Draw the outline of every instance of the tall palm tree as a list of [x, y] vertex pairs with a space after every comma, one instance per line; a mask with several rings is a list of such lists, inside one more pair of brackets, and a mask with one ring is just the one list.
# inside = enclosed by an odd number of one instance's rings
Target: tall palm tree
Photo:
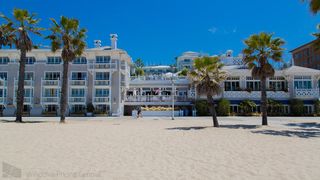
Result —
[[215, 127], [219, 127], [219, 124], [217, 119], [216, 110], [215, 111], [213, 96], [220, 94], [222, 90], [220, 83], [226, 79], [227, 75], [225, 71], [221, 70], [223, 66], [218, 57], [202, 57], [194, 60], [194, 68], [190, 73], [189, 71], [188, 75], [192, 81], [196, 86], [197, 90], [199, 94], [206, 94], [208, 103], [210, 106], [210, 110], [212, 115], [213, 121], [213, 126]]
[[301, 0], [304, 1], [309, 1], [310, 5], [309, 3], [310, 10], [313, 14], [317, 14], [320, 10], [320, 0]]
[[251, 69], [252, 76], [261, 80], [260, 82], [261, 96], [261, 103], [262, 121], [262, 125], [268, 125], [267, 118], [267, 98], [266, 85], [267, 85], [266, 81], [268, 77], [274, 76], [275, 72], [271, 62], [282, 62], [282, 57], [284, 49], [282, 47], [285, 43], [282, 39], [278, 38], [273, 38], [273, 34], [265, 33], [256, 34], [252, 35], [247, 39], [244, 42], [246, 46], [243, 50], [244, 57], [244, 61], [248, 66], [249, 69]]
[[13, 44], [20, 52], [19, 71], [17, 99], [16, 122], [22, 122], [22, 118], [24, 101], [24, 83], [25, 73], [26, 53], [37, 47], [33, 43], [30, 37], [30, 34], [33, 34], [41, 36], [40, 31], [44, 29], [37, 27], [38, 22], [39, 24], [39, 19], [37, 19], [35, 14], [31, 14], [26, 10], [18, 9], [14, 9], [13, 14], [13, 18], [11, 19], [2, 14], [0, 16], [7, 21], [7, 24], [1, 25], [1, 37], [0, 46], [4, 46], [9, 45], [11, 48]]
[[50, 19], [53, 23], [52, 27], [50, 28], [51, 34], [46, 38], [51, 40], [51, 50], [54, 52], [62, 48], [61, 55], [63, 62], [63, 67], [62, 86], [61, 90], [60, 109], [60, 122], [63, 123], [65, 122], [65, 118], [67, 105], [68, 91], [68, 83], [69, 63], [77, 57], [82, 55], [86, 46], [85, 41], [85, 36], [86, 30], [79, 27], [79, 22], [77, 19], [69, 18], [62, 16], [61, 17], [59, 22], [52, 18]]

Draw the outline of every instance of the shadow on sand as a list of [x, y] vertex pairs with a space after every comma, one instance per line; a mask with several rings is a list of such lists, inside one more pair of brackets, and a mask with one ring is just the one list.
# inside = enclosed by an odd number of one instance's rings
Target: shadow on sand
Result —
[[209, 127], [207, 126], [196, 126], [194, 127], [180, 127], [166, 128], [166, 130], [182, 130], [186, 131], [191, 130], [201, 130]]
[[293, 137], [306, 138], [320, 137], [320, 131], [317, 129], [298, 129], [296, 130], [266, 130], [252, 131], [252, 133], [261, 134], [277, 136]]
[[237, 124], [235, 125], [223, 125], [219, 126], [222, 128], [237, 129], [255, 129], [260, 127], [262, 126], [254, 125], [249, 125]]
[[[24, 121], [20, 123], [23, 123], [21, 124], [26, 123], [46, 123], [51, 121]], [[17, 123], [13, 120], [10, 120], [0, 119], [0, 123]]]
[[285, 125], [288, 126], [295, 127], [308, 128], [320, 128], [320, 123], [310, 122], [308, 123], [290, 123]]

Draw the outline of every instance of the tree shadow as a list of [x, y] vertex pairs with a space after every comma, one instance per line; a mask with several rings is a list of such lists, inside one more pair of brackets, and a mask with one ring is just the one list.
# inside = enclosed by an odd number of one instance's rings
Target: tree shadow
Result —
[[[22, 122], [21, 123], [21, 124], [32, 123], [47, 123], [51, 121], [24, 121]], [[20, 124], [14, 121], [16, 120], [10, 120], [0, 119], [0, 123], [15, 123]]]
[[255, 129], [260, 127], [262, 126], [256, 125], [249, 125], [237, 124], [235, 125], [220, 125], [221, 128], [237, 129]]
[[205, 126], [195, 126], [193, 127], [180, 127], [166, 128], [166, 130], [182, 130], [186, 131], [191, 130], [201, 130], [209, 127]]
[[316, 129], [299, 129], [295, 130], [267, 130], [251, 131], [252, 133], [261, 134], [277, 136], [294, 137], [305, 138], [309, 138], [320, 137], [320, 131]]
[[310, 122], [308, 123], [289, 123], [285, 125], [288, 126], [294, 127], [308, 128], [320, 128], [320, 123]]

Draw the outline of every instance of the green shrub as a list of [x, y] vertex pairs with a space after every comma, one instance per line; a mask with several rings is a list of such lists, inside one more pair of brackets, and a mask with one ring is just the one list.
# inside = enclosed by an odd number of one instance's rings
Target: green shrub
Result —
[[298, 116], [300, 116], [304, 114], [304, 105], [302, 100], [297, 99], [293, 99], [290, 101], [290, 105], [291, 115]]
[[250, 100], [246, 100], [242, 101], [239, 105], [240, 111], [242, 115], [252, 115], [253, 113], [253, 111], [256, 107], [257, 106], [256, 103]]
[[320, 100], [315, 100], [314, 103], [314, 114], [318, 116], [320, 116]]
[[268, 115], [275, 116], [279, 116], [284, 115], [284, 108], [283, 104], [277, 101], [270, 99], [268, 99]]
[[197, 114], [197, 116], [209, 116], [210, 114], [208, 102], [205, 100], [198, 100], [197, 102], [196, 100], [195, 106]]
[[230, 112], [230, 101], [226, 99], [221, 99], [218, 104], [217, 113], [220, 116], [229, 116]]

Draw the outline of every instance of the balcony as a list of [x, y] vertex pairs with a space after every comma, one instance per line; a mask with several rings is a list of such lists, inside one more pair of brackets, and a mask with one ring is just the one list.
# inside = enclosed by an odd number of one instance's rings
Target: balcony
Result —
[[117, 68], [117, 64], [115, 63], [110, 63], [112, 62], [108, 63], [96, 63], [94, 62], [92, 63], [93, 62], [89, 63], [89, 69], [93, 70], [94, 69], [100, 69], [102, 70], [107, 69], [105, 70], [111, 69], [115, 69]]
[[[223, 95], [221, 95], [225, 98], [236, 99], [260, 99], [261, 97], [261, 91], [250, 91], [252, 92], [244, 91], [224, 91]], [[267, 91], [267, 97], [273, 99], [289, 99], [290, 97], [290, 96], [289, 92], [281, 91]]]
[[41, 100], [42, 104], [58, 104], [60, 99], [59, 97], [42, 97]]
[[[172, 102], [172, 96], [170, 95], [138, 95], [136, 96], [126, 96], [126, 101], [129, 102]], [[188, 102], [193, 100], [187, 96], [175, 96], [174, 99], [175, 102]]]
[[85, 104], [86, 102], [86, 97], [69, 97], [69, 103], [76, 104]]
[[6, 80], [2, 80], [1, 78], [0, 82], [0, 86], [7, 86], [7, 81]]
[[69, 81], [70, 85], [71, 86], [86, 86], [87, 84], [87, 80], [71, 80]]
[[109, 86], [110, 84], [110, 80], [95, 80], [94, 83], [95, 86]]
[[[24, 84], [25, 88], [27, 86], [34, 86], [34, 80], [24, 80]], [[15, 79], [15, 86], [18, 86], [18, 81], [19, 80]]]
[[0, 104], [3, 104], [1, 105], [5, 104], [6, 100], [5, 102], [6, 97], [0, 97]]
[[93, 102], [97, 104], [98, 103], [103, 103], [101, 104], [109, 103], [110, 102], [110, 98], [108, 97], [94, 97]]
[[42, 86], [60, 86], [60, 80], [59, 79], [57, 80], [46, 80], [42, 79], [41, 82]]
[[[24, 97], [24, 104], [33, 104], [33, 97]], [[14, 100], [16, 104], [17, 101], [17, 98], [15, 96]]]
[[314, 88], [316, 89], [295, 89], [294, 92], [294, 96], [297, 98], [303, 98], [318, 99], [320, 95], [319, 88]]

